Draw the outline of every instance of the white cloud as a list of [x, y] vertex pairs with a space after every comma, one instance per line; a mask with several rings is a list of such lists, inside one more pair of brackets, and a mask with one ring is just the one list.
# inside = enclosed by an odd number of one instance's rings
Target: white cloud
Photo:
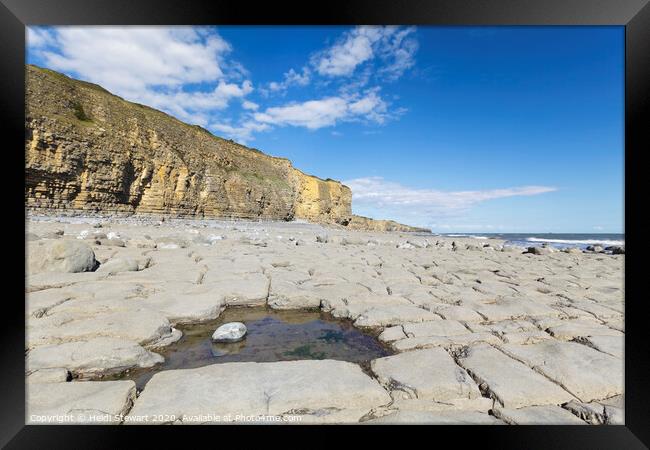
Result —
[[445, 191], [430, 189], [418, 189], [410, 188], [394, 182], [387, 181], [380, 177], [367, 177], [344, 181], [344, 184], [351, 188], [353, 197], [353, 207], [359, 207], [365, 211], [370, 210], [381, 211], [393, 217], [410, 217], [412, 223], [425, 224], [435, 217], [444, 217], [461, 212], [479, 203], [491, 200], [516, 196], [531, 196], [556, 191], [555, 187], [541, 186], [528, 186], [509, 188], [485, 190], [451, 191]]
[[160, 92], [153, 90], [146, 90], [132, 95], [139, 101], [154, 108], [169, 112], [181, 120], [194, 124], [205, 126], [213, 112], [227, 108], [231, 99], [244, 97], [253, 91], [250, 81], [244, 81], [241, 85], [220, 81], [212, 91], [200, 91], [190, 92], [179, 90], [172, 92]]
[[386, 61], [386, 65], [379, 70], [379, 73], [383, 75], [388, 79], [393, 81], [401, 77], [405, 71], [415, 65], [415, 54], [418, 48], [418, 41], [409, 36], [416, 30], [412, 27], [398, 31], [387, 37], [385, 43], [380, 49], [380, 56]]
[[52, 44], [54, 41], [52, 34], [50, 31], [44, 28], [27, 27], [26, 44], [28, 46], [35, 49], [38, 48], [40, 49]]
[[214, 123], [209, 125], [209, 128], [217, 132], [223, 133], [228, 137], [233, 139], [245, 145], [248, 141], [253, 140], [252, 133], [257, 132], [268, 131], [271, 127], [266, 124], [258, 123], [249, 120], [238, 126], [233, 126], [229, 124], [219, 123]]
[[118, 27], [100, 26], [98, 27], [59, 27], [53, 30], [53, 38], [57, 43], [58, 51], [44, 50], [42, 55], [50, 68], [78, 74], [86, 79], [100, 84], [109, 90], [118, 92], [124, 89], [133, 90], [150, 86], [179, 86], [186, 83], [210, 82], [223, 77], [222, 56], [230, 50], [230, 45], [214, 32], [190, 27]]
[[291, 86], [307, 86], [311, 80], [311, 72], [308, 67], [303, 67], [301, 73], [296, 72], [293, 68], [286, 72], [285, 73], [281, 82], [273, 81], [269, 83], [267, 88], [260, 89], [263, 95], [268, 97], [269, 94], [285, 93]]
[[257, 121], [275, 125], [289, 125], [303, 127], [310, 129], [316, 129], [333, 125], [348, 114], [348, 105], [345, 100], [339, 97], [332, 97], [319, 100], [312, 100], [301, 103], [296, 103], [284, 106], [267, 108], [264, 113], [256, 113], [254, 116]]
[[368, 66], [356, 72], [353, 79], [346, 79], [344, 83], [339, 87], [339, 92], [343, 94], [351, 94], [360, 90], [364, 88], [369, 84], [374, 73], [373, 67]]
[[349, 32], [345, 33], [339, 41], [331, 47], [321, 52], [315, 54], [312, 58], [312, 64], [320, 75], [335, 77], [352, 75], [359, 66], [376, 58], [380, 59], [383, 65], [378, 69], [378, 74], [383, 75], [389, 80], [394, 80], [398, 78], [415, 63], [414, 57], [418, 47], [417, 41], [411, 36], [415, 31], [414, 27], [404, 28], [393, 26], [360, 26]]
[[302, 74], [295, 72], [294, 69], [290, 69], [285, 75], [285, 81], [291, 84], [295, 84], [303, 86], [307, 85], [310, 81], [310, 72], [308, 68], [302, 68]]
[[352, 190], [354, 200], [370, 202], [375, 203], [380, 206], [391, 205], [408, 205], [435, 206], [447, 208], [466, 208], [480, 202], [506, 197], [535, 195], [555, 191], [555, 187], [539, 186], [529, 186], [489, 190], [469, 191], [446, 191], [427, 189], [415, 189], [406, 187], [398, 183], [387, 181], [380, 177], [356, 178], [345, 182]]
[[270, 82], [268, 86], [268, 91], [273, 92], [282, 92], [286, 90], [293, 85], [304, 86], [308, 85], [311, 79], [311, 71], [307, 67], [303, 67], [301, 74], [297, 72], [292, 68], [284, 74], [282, 82]]
[[374, 110], [381, 101], [381, 100], [374, 92], [369, 95], [357, 101], [353, 102], [349, 105], [350, 111], [355, 114], [366, 114]]
[[244, 109], [251, 110], [255, 111], [256, 110], [260, 107], [259, 106], [258, 104], [251, 101], [245, 100], [242, 102], [242, 106]]
[[336, 96], [315, 100], [311, 100], [300, 103], [292, 103], [284, 106], [267, 108], [264, 112], [254, 113], [254, 118], [259, 122], [281, 126], [288, 125], [307, 128], [312, 130], [334, 125], [340, 121], [368, 120], [383, 124], [387, 116], [387, 105], [377, 93], [377, 90], [369, 91], [362, 97], [344, 97]]
[[197, 111], [207, 111], [226, 108], [230, 100], [234, 98], [241, 98], [253, 91], [250, 81], [245, 81], [240, 85], [220, 81], [214, 90], [210, 91], [198, 91], [192, 92], [182, 91], [178, 91], [171, 93], [160, 93], [149, 96], [150, 101], [156, 102], [156, 107], [167, 109], [175, 106], [185, 109], [191, 109]]
[[232, 83], [227, 83], [220, 81], [214, 93], [218, 93], [220, 96], [228, 98], [241, 97], [249, 94], [253, 89], [252, 84], [249, 80], [245, 80], [240, 87], [239, 85]]
[[358, 27], [354, 30], [346, 34], [343, 40], [327, 50], [315, 61], [316, 69], [319, 74], [334, 76], [349, 75], [354, 71], [357, 66], [373, 57], [373, 45], [380, 37], [380, 28], [374, 27]]

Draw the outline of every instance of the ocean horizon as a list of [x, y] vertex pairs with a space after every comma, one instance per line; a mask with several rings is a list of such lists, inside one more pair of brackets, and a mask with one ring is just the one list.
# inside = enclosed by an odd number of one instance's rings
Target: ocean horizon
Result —
[[625, 246], [625, 233], [432, 233], [434, 236], [475, 238], [479, 240], [486, 239], [500, 239], [506, 241], [505, 245], [519, 246], [526, 247], [547, 245], [558, 248], [575, 247], [583, 249], [590, 245], [611, 246]]

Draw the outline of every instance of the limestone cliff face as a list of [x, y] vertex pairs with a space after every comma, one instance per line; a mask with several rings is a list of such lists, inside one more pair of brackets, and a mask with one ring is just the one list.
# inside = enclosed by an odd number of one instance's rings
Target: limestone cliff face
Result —
[[322, 180], [318, 178], [304, 174], [297, 170], [293, 170], [292, 176], [297, 187], [298, 194], [295, 209], [296, 217], [304, 218], [313, 221], [318, 221], [320, 217], [327, 217], [333, 214], [340, 216], [339, 211], [346, 211], [345, 217], [341, 217], [337, 222], [343, 225], [348, 225], [351, 219], [351, 206], [352, 195], [350, 189], [346, 186], [334, 180]]
[[25, 130], [26, 168], [25, 206], [32, 208], [55, 208], [79, 210], [169, 214], [183, 216], [257, 218], [288, 220], [299, 218], [317, 222], [348, 224], [352, 218], [350, 189], [335, 180], [324, 180], [304, 174], [293, 167], [288, 160], [269, 156], [258, 151], [215, 136], [200, 127], [189, 125], [159, 111], [126, 101], [93, 84], [71, 79], [59, 73], [27, 65], [26, 72], [26, 125]]

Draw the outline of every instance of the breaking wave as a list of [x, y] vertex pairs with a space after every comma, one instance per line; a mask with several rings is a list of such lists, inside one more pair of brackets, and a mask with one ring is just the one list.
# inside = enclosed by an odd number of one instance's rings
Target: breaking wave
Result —
[[596, 239], [592, 240], [577, 240], [555, 239], [549, 239], [533, 237], [524, 239], [529, 242], [545, 242], [549, 243], [572, 244], [581, 244], [616, 245], [623, 245], [625, 244], [624, 240], [600, 240]]

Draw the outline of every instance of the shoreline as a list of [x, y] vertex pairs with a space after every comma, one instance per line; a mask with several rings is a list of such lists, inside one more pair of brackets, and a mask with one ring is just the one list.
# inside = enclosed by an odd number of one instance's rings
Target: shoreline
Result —
[[[315, 229], [323, 231], [357, 234], [372, 233], [403, 238], [422, 239], [427, 242], [434, 241], [457, 242], [461, 245], [480, 246], [487, 245], [498, 250], [507, 247], [511, 250], [524, 251], [531, 247], [550, 248], [550, 251], [580, 251], [613, 255], [615, 248], [625, 253], [625, 241], [605, 241], [597, 239], [573, 241], [557, 241], [533, 239], [520, 240], [506, 238], [515, 235], [527, 236], [542, 233], [519, 233], [515, 234], [505, 233], [492, 235], [486, 232], [480, 235], [453, 233], [447, 234], [417, 231], [365, 230], [350, 228], [338, 224], [326, 223], [317, 223], [302, 219], [288, 221], [271, 219], [246, 219], [222, 217], [223, 218], [173, 217], [147, 213], [115, 215], [111, 213], [97, 213], [83, 214], [79, 212], [72, 212], [66, 215], [58, 215], [56, 210], [50, 210], [50, 214], [34, 214], [29, 211], [26, 215], [27, 222], [95, 225], [105, 223], [127, 226], [136, 224], [144, 226], [192, 227], [206, 229], [250, 228], [251, 230], [267, 227], [285, 227], [289, 229], [295, 226]], [[594, 252], [591, 247], [598, 246], [603, 248]]]
[[104, 221], [113, 221], [117, 223], [140, 223], [152, 225], [164, 222], [182, 222], [189, 225], [193, 224], [205, 226], [216, 223], [232, 223], [236, 222], [265, 223], [309, 224], [326, 228], [339, 229], [344, 231], [365, 232], [410, 233], [408, 234], [424, 233], [420, 229], [388, 220], [367, 218], [353, 214], [351, 217], [364, 219], [377, 223], [382, 222], [391, 223], [408, 228], [414, 228], [414, 230], [382, 230], [358, 228], [357, 226], [342, 225], [334, 222], [316, 222], [301, 218], [289, 220], [261, 217], [252, 218], [248, 217], [227, 216], [213, 217], [199, 217], [195, 215], [156, 213], [138, 213], [119, 211], [96, 211], [48, 208], [27, 208], [25, 212], [26, 220], [39, 221], [53, 221], [73, 223], [96, 223]]

